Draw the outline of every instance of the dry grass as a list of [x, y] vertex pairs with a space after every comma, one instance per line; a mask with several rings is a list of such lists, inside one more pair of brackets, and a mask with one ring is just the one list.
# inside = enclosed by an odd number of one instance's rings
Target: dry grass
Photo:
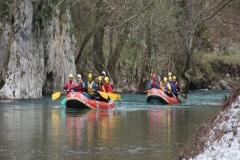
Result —
[[211, 62], [216, 60], [221, 61], [227, 64], [239, 64], [240, 60], [240, 55], [226, 55], [218, 53], [206, 53], [202, 55], [202, 59], [206, 62]]

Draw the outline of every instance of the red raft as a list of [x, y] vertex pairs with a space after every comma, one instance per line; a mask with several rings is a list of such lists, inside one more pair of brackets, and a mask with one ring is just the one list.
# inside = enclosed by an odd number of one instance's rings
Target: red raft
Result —
[[79, 92], [70, 92], [67, 94], [66, 101], [66, 108], [84, 109], [110, 109], [114, 108], [114, 101], [110, 99], [110, 101], [108, 102], [100, 101], [93, 99], [88, 98], [88, 97], [83, 94]]
[[175, 96], [171, 97], [166, 94], [160, 89], [153, 88], [150, 90], [149, 91], [147, 95], [147, 102], [150, 102], [152, 100], [157, 100], [161, 102], [163, 104], [179, 104], [180, 102], [180, 100]]

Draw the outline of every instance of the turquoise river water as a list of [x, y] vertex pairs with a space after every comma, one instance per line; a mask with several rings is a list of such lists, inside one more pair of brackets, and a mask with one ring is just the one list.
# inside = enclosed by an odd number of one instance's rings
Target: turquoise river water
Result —
[[61, 97], [55, 101], [51, 101], [51, 97], [47, 97], [37, 100], [0, 100], [0, 160], [12, 159], [27, 160], [73, 160], [78, 159], [85, 160], [99, 160], [103, 159], [116, 160], [122, 160], [126, 159], [135, 160], [168, 160], [177, 159], [178, 154], [197, 128], [205, 121], [219, 112], [222, 98], [227, 94], [228, 96], [228, 91], [212, 91], [200, 90], [200, 91], [189, 92], [187, 100], [182, 99], [182, 104], [178, 106], [174, 106], [151, 104], [146, 104], [146, 95], [138, 94], [122, 94], [122, 100], [117, 102], [113, 110], [88, 110], [82, 111], [66, 110], [65, 106], [61, 106], [61, 100], [65, 97]]

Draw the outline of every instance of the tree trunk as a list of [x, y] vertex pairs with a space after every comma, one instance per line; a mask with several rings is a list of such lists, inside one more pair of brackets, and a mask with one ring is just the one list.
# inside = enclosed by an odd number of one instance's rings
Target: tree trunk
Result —
[[[189, 41], [185, 40], [184, 39], [184, 44], [182, 47], [182, 52], [179, 56], [181, 57], [176, 59], [175, 58], [176, 70], [177, 74], [180, 75], [183, 80], [182, 82], [186, 83], [181, 85], [184, 86], [184, 91], [188, 92], [189, 81], [185, 75], [186, 72], [189, 68], [191, 57], [192, 54], [189, 52], [194, 51], [188, 47], [190, 46]], [[176, 6], [175, 15], [176, 19], [175, 26], [178, 30], [178, 36], [183, 40], [189, 31], [188, 30], [187, 26], [178, 28], [180, 27], [178, 26], [184, 26], [188, 19], [189, 19], [190, 15], [188, 14], [189, 12], [187, 9], [187, 0], [181, 0], [177, 2]], [[193, 41], [193, 36], [195, 35], [191, 35], [191, 44]], [[181, 64], [185, 64], [184, 66]], [[192, 44], [191, 45], [192, 47]]]
[[96, 32], [95, 36], [94, 37], [93, 48], [95, 67], [98, 72], [101, 73], [102, 69], [103, 71], [105, 67], [105, 61], [103, 53], [103, 48], [102, 50], [103, 42], [104, 34], [105, 30], [104, 27], [99, 27]]
[[151, 57], [152, 52], [151, 37], [151, 29], [149, 25], [147, 23], [146, 28], [146, 44], [147, 46], [146, 51], [146, 55], [143, 59], [143, 63], [142, 67], [143, 66], [141, 70], [142, 71], [139, 84], [138, 87], [138, 91], [141, 92], [145, 91], [147, 89], [148, 79], [149, 72], [151, 69], [152, 68], [150, 63], [149, 60]]
[[104, 2], [101, 0], [99, 0], [96, 4], [97, 9], [96, 16], [96, 23], [97, 29], [94, 36], [93, 49], [94, 59], [94, 63], [96, 70], [100, 73], [104, 70], [106, 69], [105, 64], [105, 60], [104, 56], [103, 51], [104, 36], [106, 23], [108, 19], [109, 16], [106, 10], [103, 10], [104, 7], [106, 7]]
[[[110, 28], [109, 29], [109, 55], [112, 55], [113, 53], [113, 33], [114, 29]], [[111, 26], [111, 25], [110, 24], [110, 26]]]
[[128, 26], [126, 26], [123, 31], [123, 33], [119, 35], [117, 39], [117, 43], [115, 47], [114, 52], [110, 55], [109, 62], [107, 67], [107, 71], [108, 71], [110, 76], [113, 80], [114, 84], [115, 83], [117, 82], [116, 77], [115, 70], [116, 66], [116, 62], [117, 63], [120, 56], [122, 50], [128, 38], [129, 29]]
[[85, 47], [91, 38], [94, 34], [96, 29], [93, 29], [92, 31], [87, 34], [84, 38], [83, 42], [81, 43], [79, 51], [75, 60], [75, 65], [77, 65], [82, 56], [83, 51]]

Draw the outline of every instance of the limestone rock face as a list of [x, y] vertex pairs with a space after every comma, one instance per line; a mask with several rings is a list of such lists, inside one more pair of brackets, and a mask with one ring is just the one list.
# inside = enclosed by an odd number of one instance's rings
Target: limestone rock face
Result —
[[68, 31], [71, 26], [71, 17], [68, 10], [62, 14], [56, 9], [56, 14], [49, 20], [38, 22], [36, 18], [37, 7], [35, 3], [28, 0], [23, 0], [18, 4], [14, 13], [14, 25], [9, 25], [8, 23], [2, 24], [4, 29], [5, 29], [1, 35], [0, 40], [0, 46], [5, 49], [0, 51], [0, 55], [1, 59], [0, 64], [0, 98], [11, 99], [41, 98], [43, 93], [46, 94], [50, 94], [54, 91], [61, 91], [64, 83], [69, 73], [76, 73], [74, 61], [75, 45], [75, 40], [73, 36], [69, 35]]

